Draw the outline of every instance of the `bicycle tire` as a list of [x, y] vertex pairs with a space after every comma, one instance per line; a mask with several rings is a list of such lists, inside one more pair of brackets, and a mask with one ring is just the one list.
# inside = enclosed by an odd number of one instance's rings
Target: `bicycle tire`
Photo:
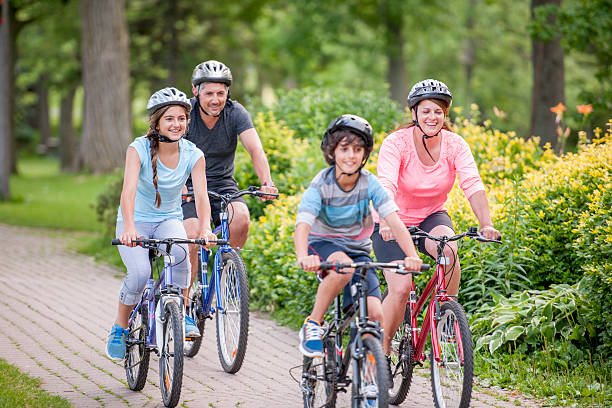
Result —
[[[435, 332], [440, 344], [441, 362], [436, 362], [433, 353], [430, 353], [430, 366], [433, 397], [436, 408], [448, 407], [467, 408], [470, 404], [473, 380], [473, 354], [472, 341], [467, 318], [461, 305], [454, 301], [446, 301], [441, 308], [441, 319], [436, 323]], [[463, 358], [462, 364], [459, 344], [462, 344]], [[457, 334], [459, 335], [461, 342], [458, 341]]]
[[126, 358], [124, 362], [126, 373], [127, 382], [130, 389], [134, 391], [139, 391], [143, 389], [146, 382], [148, 372], [150, 357], [150, 351], [146, 346], [146, 340], [148, 332], [148, 311], [147, 304], [143, 303], [137, 312], [134, 318], [128, 328], [129, 332], [127, 342], [135, 342], [128, 346], [126, 352]]
[[[414, 367], [414, 362], [412, 338], [412, 331], [410, 314], [408, 305], [407, 305], [403, 320], [391, 341], [390, 350], [390, 355], [392, 362], [391, 368], [394, 373], [393, 380], [393, 387], [389, 386], [389, 404], [394, 405], [399, 405], [404, 402], [408, 394], [411, 384]], [[388, 289], [386, 289], [381, 297], [384, 300], [388, 294]]]
[[249, 291], [246, 271], [243, 260], [238, 253], [233, 250], [222, 254], [223, 267], [218, 284], [220, 285], [222, 312], [217, 307], [216, 316], [217, 346], [220, 362], [225, 372], [235, 374], [241, 367], [245, 356], [248, 338], [249, 312]]
[[166, 301], [164, 309], [164, 316], [162, 328], [163, 332], [162, 340], [163, 344], [158, 346], [160, 350], [159, 362], [160, 386], [163, 402], [166, 407], [175, 407], [179, 401], [181, 390], [183, 374], [183, 344], [184, 340], [183, 317], [179, 307], [177, 303], [173, 301]]
[[[202, 279], [201, 271], [198, 269], [197, 277], [194, 281], [194, 283], [191, 288], [187, 306], [187, 314], [195, 321], [201, 336], [185, 340], [184, 348], [185, 356], [192, 358], [199, 352], [204, 334], [205, 322], [205, 318], [202, 311], [202, 305], [203, 301], [202, 296], [202, 289], [199, 287]], [[198, 265], [201, 265], [201, 256], [198, 252]]]
[[303, 379], [302, 386], [304, 408], [334, 408], [336, 405], [336, 384], [335, 380], [336, 376], [335, 345], [333, 339], [327, 338], [324, 342], [325, 353], [324, 357], [317, 357], [313, 358], [304, 356], [303, 361]]
[[362, 358], [357, 359], [357, 369], [353, 373], [353, 405], [360, 408], [373, 407], [387, 407], [389, 398], [387, 366], [386, 360], [380, 341], [374, 337], [363, 337], [362, 340], [364, 349]]

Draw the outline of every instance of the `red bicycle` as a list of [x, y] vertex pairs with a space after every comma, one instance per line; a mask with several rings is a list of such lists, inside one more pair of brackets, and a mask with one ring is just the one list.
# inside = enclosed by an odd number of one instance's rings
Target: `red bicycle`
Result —
[[[418, 296], [413, 282], [403, 321], [392, 340], [391, 347], [391, 370], [393, 377], [393, 388], [389, 387], [389, 402], [393, 405], [399, 405], [404, 401], [410, 388], [414, 366], [422, 364], [426, 357], [424, 351], [428, 336], [431, 334], [431, 351], [429, 355], [433, 397], [436, 408], [446, 408], [451, 407], [468, 408], [471, 398], [473, 375], [473, 344], [467, 318], [463, 308], [454, 297], [446, 294], [445, 265], [449, 274], [453, 269], [450, 259], [444, 256], [444, 249], [449, 242], [458, 241], [467, 237], [483, 242], [492, 242], [501, 243], [501, 241], [487, 239], [480, 235], [476, 227], [472, 227], [466, 232], [453, 236], [434, 236], [415, 227], [410, 227], [409, 230], [414, 239], [424, 237], [436, 241], [437, 246], [436, 269], [422, 294]], [[427, 310], [421, 327], [418, 326], [417, 319], [428, 300]]]

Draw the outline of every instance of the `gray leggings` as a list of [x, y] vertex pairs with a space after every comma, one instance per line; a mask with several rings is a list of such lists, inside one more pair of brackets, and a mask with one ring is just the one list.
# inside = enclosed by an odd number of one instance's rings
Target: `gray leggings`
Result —
[[[140, 247], [128, 247], [122, 245], [118, 247], [122, 259], [127, 269], [127, 274], [119, 292], [119, 301], [126, 305], [134, 305], [138, 303], [146, 286], [151, 270], [148, 255], [148, 249]], [[160, 239], [169, 238], [187, 238], [182, 221], [177, 219], [171, 219], [161, 222], [136, 222], [135, 227], [139, 237]], [[190, 265], [188, 248], [186, 244], [179, 245], [175, 244], [171, 250], [171, 255], [175, 257], [175, 263], [172, 268], [172, 277], [173, 283], [183, 289], [187, 288], [190, 278]], [[123, 232], [123, 222], [117, 222], [116, 234], [118, 238]]]

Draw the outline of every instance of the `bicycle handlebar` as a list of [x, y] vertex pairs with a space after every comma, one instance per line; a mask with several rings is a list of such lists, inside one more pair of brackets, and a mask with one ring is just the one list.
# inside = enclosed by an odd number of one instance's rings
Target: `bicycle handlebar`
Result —
[[404, 275], [408, 274], [419, 275], [423, 272], [430, 270], [430, 264], [422, 264], [420, 270], [421, 271], [412, 271], [406, 270], [403, 262], [393, 263], [365, 262], [346, 263], [326, 262], [321, 262], [320, 267], [321, 270], [334, 270], [339, 273], [349, 273], [339, 270], [344, 268], [365, 269], [396, 269], [395, 273]]
[[[258, 197], [279, 197], [279, 194], [273, 193], [268, 193], [260, 191], [260, 187], [256, 186], [249, 186], [248, 188], [231, 194], [220, 194], [210, 190], [208, 190], [208, 194], [213, 197], [220, 199], [228, 203], [233, 199], [246, 195], [250, 195]], [[187, 193], [181, 194], [182, 198], [190, 197], [194, 197], [193, 189], [189, 188]]]
[[442, 242], [447, 242], [456, 241], [466, 237], [472, 238], [478, 241], [483, 242], [491, 242], [501, 244], [501, 234], [498, 240], [488, 239], [482, 236], [479, 231], [477, 227], [469, 227], [467, 231], [453, 236], [435, 236], [428, 233], [422, 230], [415, 226], [411, 226], [407, 228], [413, 237], [424, 237], [435, 241]]
[[[146, 248], [151, 247], [156, 247], [160, 245], [169, 244], [185, 244], [206, 245], [206, 241], [202, 239], [189, 239], [177, 238], [155, 239], [146, 239], [141, 239], [133, 240], [130, 242], [135, 243], [139, 246]], [[217, 239], [218, 240], [209, 242], [209, 244], [223, 245], [227, 244], [227, 240]], [[119, 239], [115, 238], [111, 240], [111, 245], [123, 245]]]

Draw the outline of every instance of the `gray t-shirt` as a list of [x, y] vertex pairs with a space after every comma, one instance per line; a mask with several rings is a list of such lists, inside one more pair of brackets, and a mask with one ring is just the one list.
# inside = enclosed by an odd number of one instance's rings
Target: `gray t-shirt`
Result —
[[204, 153], [206, 161], [206, 173], [207, 179], [231, 178], [234, 173], [234, 164], [238, 135], [254, 126], [249, 114], [241, 104], [228, 98], [226, 105], [214, 127], [209, 130], [201, 118], [199, 104], [194, 96], [190, 101], [193, 108], [187, 134], [186, 139], [194, 143]]

